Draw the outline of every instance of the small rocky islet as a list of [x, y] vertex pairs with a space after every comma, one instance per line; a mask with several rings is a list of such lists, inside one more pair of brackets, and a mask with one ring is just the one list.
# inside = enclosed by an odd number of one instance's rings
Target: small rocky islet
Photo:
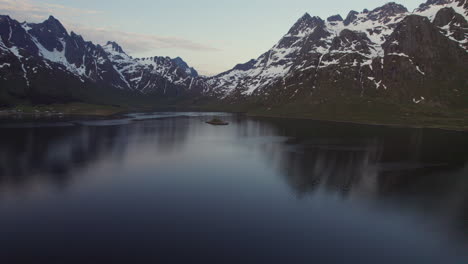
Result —
[[221, 126], [229, 125], [229, 123], [218, 118], [214, 118], [210, 120], [205, 123], [212, 125]]

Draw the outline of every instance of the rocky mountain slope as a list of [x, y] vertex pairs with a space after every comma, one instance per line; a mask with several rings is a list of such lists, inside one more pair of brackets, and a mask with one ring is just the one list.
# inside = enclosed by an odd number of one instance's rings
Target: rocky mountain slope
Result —
[[327, 111], [352, 113], [359, 110], [368, 111], [369, 107], [386, 105], [443, 108], [468, 108], [468, 0], [429, 0], [410, 13], [404, 6], [391, 2], [373, 10], [351, 11], [344, 19], [338, 14], [325, 19], [306, 14], [298, 20], [282, 39], [269, 50], [257, 58], [236, 66], [231, 70], [212, 77], [200, 76], [180, 58], [172, 59], [168, 57], [132, 58], [114, 41], [102, 46], [88, 42], [73, 32], [69, 34], [59, 21], [52, 17], [40, 24], [19, 23], [7, 16], [0, 16], [0, 105], [22, 100], [38, 103], [61, 101], [86, 100], [97, 92], [104, 98], [114, 94], [135, 95], [139, 98], [150, 98], [159, 104], [181, 100], [186, 104], [207, 103], [219, 109], [237, 109], [241, 110], [301, 112]]
[[104, 46], [97, 45], [86, 41], [80, 36], [73, 32], [69, 34], [60, 22], [52, 16], [41, 24], [21, 23], [7, 16], [0, 16], [0, 104], [6, 104], [12, 101], [24, 99], [33, 102], [41, 103], [83, 100], [95, 96], [98, 92], [105, 97], [121, 91], [138, 94], [151, 94], [169, 96], [188, 96], [192, 91], [200, 95], [204, 83], [195, 70], [187, 65], [181, 58], [171, 59], [167, 57], [158, 57], [135, 59], [127, 55], [117, 43], [111, 41]]
[[467, 51], [468, 39], [468, 0], [429, 0], [413, 12], [409, 12], [404, 6], [394, 3], [389, 3], [373, 10], [351, 11], [344, 20], [339, 14], [325, 20], [305, 14], [274, 47], [256, 59], [237, 66], [233, 69], [209, 79], [212, 94], [229, 102], [248, 102], [255, 107], [267, 110], [283, 105], [298, 103], [305, 105], [335, 104], [371, 98], [382, 98], [386, 101], [398, 104], [426, 104], [434, 106], [446, 105], [468, 107], [468, 55]]
[[115, 67], [115, 69], [127, 83], [127, 87], [144, 94], [151, 94], [161, 96], [167, 96], [190, 95], [194, 96], [202, 94], [206, 86], [204, 79], [198, 75], [197, 71], [191, 67], [179, 57], [172, 59], [168, 57], [133, 58], [125, 53], [121, 47], [116, 42], [109, 42], [103, 47]]

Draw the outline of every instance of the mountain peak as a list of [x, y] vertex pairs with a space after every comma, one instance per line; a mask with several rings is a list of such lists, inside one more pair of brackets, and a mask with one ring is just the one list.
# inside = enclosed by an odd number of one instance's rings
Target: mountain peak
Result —
[[179, 66], [179, 67], [188, 68], [188, 64], [181, 58], [179, 57], [177, 57], [171, 60]]
[[105, 46], [109, 46], [111, 47], [113, 51], [124, 54], [126, 54], [123, 50], [122, 48], [119, 44], [114, 41], [108, 41]]
[[62, 26], [63, 28], [63, 26], [60, 21], [53, 16], [51, 16], [53, 15], [49, 16], [49, 18], [43, 22], [43, 23], [51, 25]]
[[[400, 13], [404, 12], [408, 12], [407, 8], [404, 6], [400, 4], [393, 2], [389, 2], [385, 4], [384, 5], [373, 10], [372, 12], [375, 12], [381, 10], [391, 10], [395, 12], [400, 12]], [[445, 1], [447, 0], [442, 0]]]
[[310, 14], [307, 12], [299, 19], [311, 19], [312, 18]]
[[48, 31], [57, 35], [60, 37], [63, 37], [67, 35], [68, 34], [67, 31], [60, 21], [51, 15], [49, 18], [42, 23], [41, 24], [37, 24], [48, 30]]
[[307, 13], [305, 13], [294, 25], [290, 30], [289, 29], [288, 35], [297, 35], [307, 30], [307, 29], [311, 29], [320, 25], [324, 23], [324, 22], [320, 17], [316, 16], [311, 16]]
[[408, 11], [408, 9], [404, 6], [400, 4], [398, 4], [394, 2], [389, 2], [384, 5], [373, 10], [369, 12], [369, 18], [372, 20], [378, 20], [383, 19], [394, 16], [400, 14], [409, 12]]
[[315, 23], [321, 21], [323, 21], [320, 17], [316, 16], [312, 16], [308, 13], [307, 12], [302, 16], [301, 16], [296, 23], [301, 22], [308, 22]]
[[356, 19], [358, 14], [360, 14], [357, 11], [351, 10], [348, 14], [345, 20], [344, 21], [344, 25], [348, 25], [352, 23]]
[[11, 20], [10, 16], [8, 15], [0, 15], [0, 21], [6, 19], [7, 20]]
[[254, 66], [256, 62], [256, 60], [255, 59], [251, 59], [251, 60], [245, 63], [238, 64], [232, 69], [237, 70], [246, 71], [252, 69]]
[[342, 19], [341, 15], [337, 14], [338, 15], [334, 15], [327, 18], [328, 23], [329, 22], [332, 22], [343, 21], [343, 17]]
[[197, 77], [198, 75], [198, 73], [194, 68], [190, 67], [189, 66], [182, 58], [178, 57], [175, 58], [171, 60], [175, 63], [178, 67], [182, 69], [187, 73], [193, 77]]
[[419, 12], [424, 11], [428, 9], [432, 6], [437, 5], [442, 5], [447, 4], [451, 2], [451, 0], [427, 0], [426, 2], [421, 4], [420, 6], [415, 10]]

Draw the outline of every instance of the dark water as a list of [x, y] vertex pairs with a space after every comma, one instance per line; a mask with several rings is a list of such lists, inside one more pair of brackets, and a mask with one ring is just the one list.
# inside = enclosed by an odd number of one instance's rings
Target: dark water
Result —
[[213, 114], [182, 114], [166, 113], [165, 118], [134, 121], [149, 117], [136, 115], [120, 120], [35, 123], [0, 122], [0, 263], [286, 263], [468, 263], [468, 133], [447, 131], [381, 127], [295, 120], [249, 118], [240, 116], [226, 116], [231, 126], [217, 127], [203, 123]]

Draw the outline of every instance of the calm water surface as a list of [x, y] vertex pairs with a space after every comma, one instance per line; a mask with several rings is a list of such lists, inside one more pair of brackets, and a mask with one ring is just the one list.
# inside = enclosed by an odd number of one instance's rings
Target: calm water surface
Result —
[[[16, 122], [0, 121], [0, 263], [306, 263], [468, 263], [468, 133], [438, 130], [394, 128], [297, 120], [251, 118], [235, 115], [208, 113], [155, 113], [150, 115], [136, 114], [121, 119], [104, 121]], [[222, 128], [203, 123], [215, 115], [221, 115], [232, 124]]]

